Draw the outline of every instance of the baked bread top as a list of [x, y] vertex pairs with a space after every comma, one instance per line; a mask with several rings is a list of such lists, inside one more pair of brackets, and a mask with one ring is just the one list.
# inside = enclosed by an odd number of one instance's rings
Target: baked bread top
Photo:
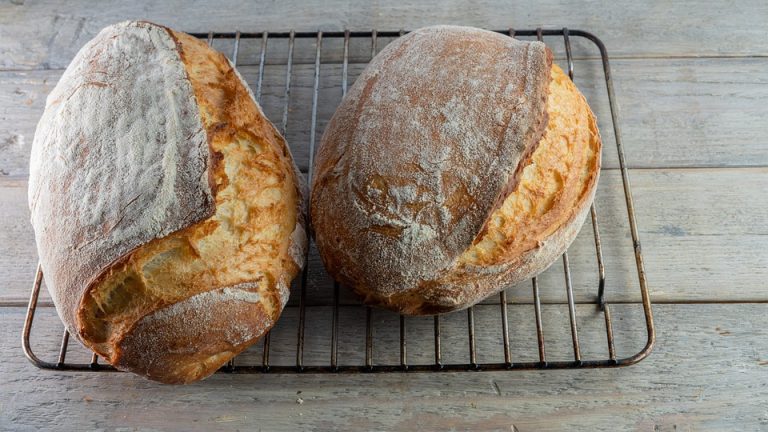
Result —
[[[544, 269], [572, 242], [591, 200], [599, 166], [599, 140], [591, 111], [570, 81], [564, 83], [552, 65], [552, 54], [541, 42], [526, 42], [488, 31], [466, 27], [440, 26], [422, 28], [392, 42], [374, 58], [346, 95], [324, 133], [316, 160], [311, 209], [317, 247], [331, 275], [360, 294], [365, 302], [409, 314], [429, 314], [446, 312], [469, 306], [512, 283]], [[578, 114], [572, 158], [568, 159], [568, 130], [560, 131], [571, 114]], [[536, 159], [534, 152], [545, 140], [545, 132], [551, 134], [553, 143], [538, 155], [537, 169], [527, 169]], [[550, 203], [558, 203], [553, 212], [521, 212], [532, 204], [545, 211]], [[549, 181], [549, 175], [560, 176], [563, 182]], [[557, 122], [550, 121], [554, 112]]]
[[264, 116], [243, 80], [224, 56], [191, 36], [147, 22], [127, 22], [107, 27], [80, 51], [50, 96], [33, 145], [29, 197], [33, 224], [46, 283], [69, 331], [112, 364], [166, 382], [185, 382], [205, 377], [262, 335], [277, 319], [288, 298], [290, 282], [302, 265], [306, 247], [303, 210], [304, 185], [283, 138]]

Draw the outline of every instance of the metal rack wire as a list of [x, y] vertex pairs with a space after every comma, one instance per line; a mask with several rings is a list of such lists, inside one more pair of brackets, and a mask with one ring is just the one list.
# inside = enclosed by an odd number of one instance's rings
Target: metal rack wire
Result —
[[[534, 30], [510, 30], [496, 31], [511, 36], [535, 37], [539, 40], [549, 37], [561, 37], [565, 46], [568, 74], [572, 80], [575, 72], [570, 38], [579, 37], [592, 42], [599, 49], [607, 92], [637, 272], [645, 323], [646, 344], [639, 352], [627, 357], [617, 359], [610, 304], [606, 301], [605, 290], [606, 269], [604, 263], [597, 212], [593, 204], [590, 211], [596, 257], [598, 281], [596, 303], [604, 318], [608, 358], [583, 359], [577, 324], [576, 311], [568, 252], [562, 254], [562, 259], [573, 359], [566, 361], [549, 361], [547, 357], [542, 319], [542, 303], [538, 280], [535, 276], [531, 281], [538, 353], [538, 361], [514, 361], [510, 344], [510, 330], [507, 295], [504, 290], [498, 295], [503, 362], [478, 363], [475, 323], [475, 306], [466, 310], [469, 363], [444, 363], [442, 340], [442, 316], [433, 316], [433, 331], [434, 361], [427, 363], [409, 364], [407, 318], [399, 315], [399, 362], [381, 363], [374, 362], [372, 308], [359, 305], [351, 307], [365, 307], [365, 351], [363, 364], [341, 364], [339, 356], [340, 286], [334, 283], [330, 317], [313, 324], [331, 326], [328, 364], [305, 365], [305, 329], [307, 325], [307, 287], [309, 264], [303, 269], [298, 286], [298, 305], [288, 305], [299, 310], [294, 364], [270, 364], [270, 353], [274, 347], [270, 332], [263, 339], [260, 362], [245, 362], [235, 358], [222, 368], [221, 372], [240, 373], [334, 373], [432, 371], [474, 371], [616, 367], [637, 363], [649, 354], [655, 342], [655, 332], [629, 180], [626, 166], [608, 57], [605, 46], [595, 35], [579, 30], [538, 28]], [[262, 32], [200, 33], [192, 35], [212, 43], [218, 39], [233, 40], [232, 61], [236, 66], [242, 41], [250, 41], [260, 44], [257, 80], [254, 91], [257, 100], [261, 102], [269, 40], [287, 40], [287, 59], [285, 63], [284, 105], [279, 126], [282, 133], [286, 134], [290, 109], [295, 44], [298, 39], [315, 39], [314, 69], [309, 130], [309, 161], [307, 175], [311, 181], [317, 130], [318, 104], [321, 75], [323, 40], [337, 39], [342, 41], [341, 70], [341, 94], [347, 93], [351, 39], [370, 39], [371, 58], [376, 54], [380, 38], [393, 38], [403, 35], [406, 31], [346, 31], [341, 32]], [[92, 354], [90, 362], [66, 362], [70, 334], [64, 329], [57, 355], [53, 361], [42, 360], [33, 352], [30, 337], [42, 283], [42, 271], [38, 265], [23, 330], [22, 341], [25, 355], [36, 366], [43, 369], [66, 371], [115, 371], [112, 366], [100, 364], [97, 354]]]

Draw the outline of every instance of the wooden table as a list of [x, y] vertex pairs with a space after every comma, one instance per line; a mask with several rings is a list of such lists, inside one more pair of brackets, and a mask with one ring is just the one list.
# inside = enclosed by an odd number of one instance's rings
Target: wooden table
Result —
[[[0, 430], [434, 430], [768, 430], [768, 163], [768, 2], [754, 1], [712, 5], [706, 2], [588, 2], [544, 0], [527, 7], [494, 0], [469, 3], [435, 0], [405, 5], [374, 1], [239, 2], [222, 0], [192, 7], [173, 0], [156, 6], [145, 0], [103, 2], [97, 6], [85, 1], [27, 3], [17, 0], [0, 5], [0, 242], [3, 246], [0, 275]], [[611, 55], [616, 91], [659, 340], [652, 356], [635, 366], [620, 369], [387, 375], [217, 375], [201, 383], [180, 387], [158, 385], [127, 374], [59, 373], [36, 370], [23, 356], [19, 338], [37, 257], [25, 201], [30, 145], [46, 96], [76, 51], [101, 28], [116, 21], [143, 18], [186, 31], [277, 30], [410, 29], [429, 24], [448, 23], [493, 28], [571, 27], [591, 31], [603, 39]], [[585, 91], [605, 130], [610, 128], [607, 101], [596, 95], [600, 66], [594, 55], [577, 50], [577, 84]], [[606, 156], [598, 204], [609, 225], [624, 223], [616, 159]], [[632, 248], [607, 248], [609, 284], [635, 286]], [[37, 320], [39, 343], [57, 343], [62, 329], [45, 296]], [[638, 307], [639, 291], [620, 289], [612, 294], [617, 308]], [[631, 313], [626, 323], [617, 323], [617, 333], [636, 332]], [[576, 283], [577, 302], [586, 302], [594, 293]], [[528, 299], [523, 291], [511, 291], [512, 300], [524, 304]], [[588, 346], [603, 335], [584, 333], [582, 343]], [[289, 142], [306, 140], [298, 130], [288, 133]], [[627, 239], [607, 228], [606, 239]], [[254, 71], [242, 67], [246, 78]]]

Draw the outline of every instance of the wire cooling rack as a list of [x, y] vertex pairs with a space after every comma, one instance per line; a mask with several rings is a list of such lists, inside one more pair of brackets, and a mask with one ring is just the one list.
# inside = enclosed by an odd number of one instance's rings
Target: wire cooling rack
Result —
[[[564, 298], [550, 302], [568, 308], [560, 324], [546, 330], [542, 317], [542, 297], [538, 278], [531, 279], [532, 302], [508, 303], [507, 292], [463, 312], [427, 318], [406, 317], [364, 306], [355, 300], [341, 300], [346, 291], [328, 281], [326, 293], [318, 299], [307, 298], [309, 273], [325, 273], [319, 261], [310, 259], [293, 287], [292, 298], [276, 327], [257, 344], [222, 367], [220, 372], [239, 373], [335, 373], [429, 371], [474, 371], [618, 367], [631, 365], [645, 358], [654, 347], [655, 333], [632, 197], [623, 149], [608, 56], [603, 42], [590, 33], [578, 30], [540, 29], [496, 31], [513, 37], [535, 37], [539, 40], [563, 38], [569, 77], [574, 78], [574, 61], [570, 38], [579, 38], [595, 44], [600, 53], [619, 165], [642, 306], [644, 325], [638, 324], [634, 334], [642, 333], [646, 344], [634, 354], [622, 357], [617, 356], [611, 305], [606, 299], [606, 270], [596, 208], [592, 205], [591, 218], [597, 275], [594, 300], [590, 302], [593, 314], [601, 314], [605, 333], [605, 354], [583, 359], [584, 347], [580, 342], [569, 252], [562, 254]], [[305, 150], [308, 162], [304, 170], [311, 177], [318, 126], [318, 110], [324, 67], [341, 67], [340, 84], [341, 96], [346, 94], [351, 64], [361, 67], [374, 56], [383, 41], [390, 41], [408, 32], [374, 30], [333, 32], [258, 32], [192, 33], [215, 47], [216, 42], [225, 43], [231, 50], [230, 58], [236, 66], [245, 46], [253, 55], [253, 68], [258, 67], [254, 94], [263, 107], [262, 94], [268, 80], [265, 73], [266, 65], [285, 67], [281, 82], [271, 87], [282, 87], [282, 113], [270, 116], [286, 135], [292, 106], [311, 106], [311, 115], [298, 126], [309, 130]], [[33, 352], [31, 337], [43, 276], [38, 266], [28, 307], [22, 338], [24, 353], [33, 364], [42, 369], [65, 371], [115, 371], [112, 366], [100, 363], [97, 355], [90, 352], [90, 361], [67, 361], [67, 354], [74, 349], [69, 343], [69, 334], [65, 329], [57, 349], [49, 349], [44, 361]], [[313, 64], [311, 92], [292, 94], [295, 66], [295, 45], [302, 40], [313, 40], [314, 56], [304, 54], [304, 66]], [[568, 337], [572, 355], [571, 359], [548, 359], [545, 339], [550, 340]], [[512, 351], [512, 345], [527, 327], [530, 332], [529, 352]], [[370, 47], [370, 54], [360, 49], [350, 52], [351, 41]], [[268, 56], [270, 44], [284, 47], [282, 54]], [[466, 313], [460, 324], [446, 322]], [[374, 346], [383, 347], [383, 352], [375, 359]], [[319, 337], [306, 337], [307, 329], [317, 332]], [[347, 348], [340, 348], [343, 338], [351, 342]], [[478, 361], [480, 352], [492, 361]], [[459, 362], [445, 357], [449, 351]], [[347, 319], [340, 330], [342, 315]], [[600, 351], [591, 345], [587, 351]]]

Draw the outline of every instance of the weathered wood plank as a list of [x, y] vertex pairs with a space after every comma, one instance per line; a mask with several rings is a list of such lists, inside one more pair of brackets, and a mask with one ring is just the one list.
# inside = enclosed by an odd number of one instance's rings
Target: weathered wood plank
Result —
[[26, 182], [18, 181], [5, 181], [0, 193], [0, 227], [0, 242], [3, 246], [3, 258], [0, 264], [0, 298], [23, 302], [26, 292], [28, 296], [38, 257], [31, 225], [29, 221], [29, 210], [27, 205]]
[[[768, 274], [768, 251], [765, 247], [768, 220], [762, 216], [768, 212], [768, 168], [745, 169], [701, 169], [635, 170], [631, 172], [637, 217], [651, 292], [655, 301], [749, 301], [768, 300], [768, 294], [763, 287]], [[598, 190], [597, 203], [607, 275], [607, 293], [610, 301], [639, 301], [639, 288], [619, 171], [603, 171]], [[5, 245], [6, 257], [0, 264], [0, 301], [20, 303], [26, 301], [36, 262], [36, 253], [26, 205], [26, 182], [6, 180], [0, 183], [0, 243]], [[597, 289], [597, 271], [591, 224], [587, 223], [569, 251], [575, 295], [579, 302], [594, 302]], [[314, 250], [310, 257], [308, 302], [327, 305], [332, 296], [332, 282], [324, 270], [317, 254]], [[565, 302], [562, 262], [558, 261], [538, 278], [544, 302]], [[531, 283], [526, 282], [508, 289], [509, 299], [514, 302], [531, 302]], [[342, 301], [349, 302], [354, 299], [342, 289]]]
[[[576, 1], [549, 0], [537, 2], [535, 7], [496, 0], [479, 0], [469, 5], [459, 0], [442, 1], [428, 0], [410, 4], [356, 1], [289, 1], [254, 4], [240, 0], [218, 2], [215, 6], [209, 4], [189, 5], [179, 2], [126, 2], [110, 1], [101, 5], [97, 14], [90, 2], [80, 0], [60, 3], [50, 1], [36, 2], [17, 1], [3, 4], [0, 20], [0, 67], [7, 69], [59, 68], [65, 66], [80, 47], [106, 25], [126, 19], [147, 19], [189, 32], [248, 30], [253, 31], [294, 29], [308, 31], [323, 30], [411, 29], [430, 24], [463, 24], [495, 29], [569, 26], [591, 31], [601, 37], [615, 56], [678, 56], [767, 55], [768, 51], [763, 43], [768, 7], [764, 1], [750, 1], [714, 9], [710, 4], [701, 1], [669, 2], [658, 0], [643, 3], [624, 1], [586, 5]], [[595, 53], [591, 46], [577, 41], [575, 45], [576, 53]]]
[[[658, 332], [658, 346], [648, 359], [630, 368], [575, 371], [370, 375], [233, 375], [219, 374], [203, 382], [184, 387], [158, 385], [127, 374], [63, 373], [38, 371], [25, 360], [18, 345], [23, 308], [0, 308], [0, 321], [8, 324], [0, 328], [0, 427], [16, 430], [135, 428], [141, 430], [282, 429], [333, 430], [539, 430], [544, 431], [575, 430], [613, 431], [634, 430], [764, 430], [767, 424], [764, 403], [768, 396], [768, 307], [764, 304], [732, 304], [728, 305], [658, 305], [654, 309]], [[614, 305], [615, 331], [620, 350], [634, 349], [643, 339], [642, 316], [636, 305]], [[51, 307], [41, 309], [33, 335], [38, 346], [57, 347], [61, 330]], [[582, 346], [604, 347], [599, 323], [588, 312], [579, 314]], [[447, 342], [464, 345], [461, 321], [456, 328], [446, 327]], [[414, 351], [431, 349], [428, 326], [423, 344], [416, 337], [408, 347]], [[544, 318], [568, 321], [564, 315], [547, 311]], [[361, 327], [347, 327], [350, 335], [361, 336]], [[552, 340], [552, 350], [568, 344]], [[344, 349], [359, 353], [362, 347]]]
[[[620, 108], [620, 121], [627, 160], [632, 167], [671, 167], [764, 166], [768, 164], [768, 140], [764, 124], [768, 114], [768, 108], [764, 102], [768, 97], [767, 59], [715, 59], [680, 60], [611, 61], [617, 103]], [[607, 146], [614, 145], [611, 128], [610, 115], [599, 63], [595, 61], [584, 65], [576, 64], [575, 82], [584, 92], [598, 116], [602, 135]], [[615, 166], [612, 151], [607, 159], [609, 166]]]
[[[620, 60], [613, 63], [617, 100], [621, 107], [621, 123], [627, 160], [630, 167], [727, 166], [768, 165], [768, 144], [765, 137], [764, 119], [768, 117], [768, 80], [764, 72], [768, 66], [768, 59], [687, 59], [683, 60]], [[45, 104], [45, 98], [57, 81], [62, 70], [28, 72], [0, 72], [0, 176], [25, 177], [28, 173], [28, 158], [36, 126]], [[294, 71], [287, 138], [297, 162], [302, 169], [307, 169], [308, 159], [309, 128], [313, 83], [313, 67], [309, 65], [296, 65]], [[610, 168], [618, 166], [609, 107], [600, 61], [575, 61], [575, 80], [585, 94], [598, 117], [605, 145], [604, 166]], [[318, 140], [341, 98], [341, 66], [323, 65], [320, 85], [318, 119]], [[280, 125], [284, 104], [284, 66], [267, 66], [265, 73], [262, 104], [267, 116]], [[258, 82], [258, 66], [244, 66], [239, 68], [252, 87]], [[354, 63], [350, 68], [349, 83], [353, 82], [364, 66]]]

